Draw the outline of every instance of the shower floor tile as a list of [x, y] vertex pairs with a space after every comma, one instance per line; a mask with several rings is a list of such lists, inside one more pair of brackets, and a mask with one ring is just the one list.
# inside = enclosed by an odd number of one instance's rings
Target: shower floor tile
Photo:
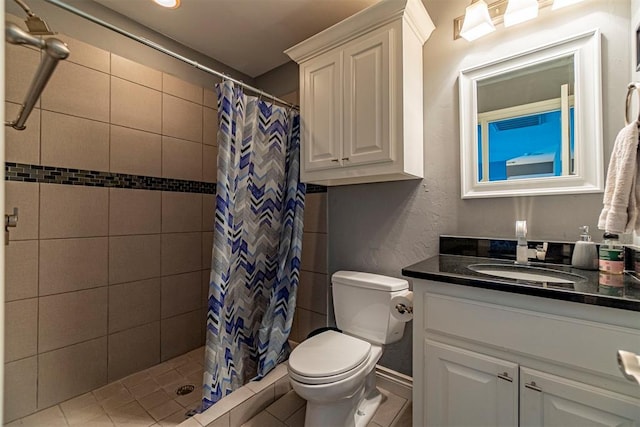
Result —
[[[188, 353], [106, 385], [100, 388], [10, 423], [8, 426], [36, 427], [69, 426], [110, 427], [114, 426], [145, 427], [176, 426], [188, 419], [186, 412], [200, 405], [202, 394], [203, 362], [200, 358], [204, 358], [204, 346]], [[178, 387], [192, 383], [194, 389], [191, 393], [180, 396], [176, 394]]]

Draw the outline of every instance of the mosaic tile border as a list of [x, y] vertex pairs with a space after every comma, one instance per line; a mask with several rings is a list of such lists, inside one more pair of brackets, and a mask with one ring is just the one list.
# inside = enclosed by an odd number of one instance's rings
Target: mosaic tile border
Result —
[[[12, 181], [74, 185], [136, 189], [176, 192], [216, 194], [216, 184], [205, 182], [136, 175], [58, 167], [5, 162], [5, 180]], [[316, 193], [327, 192], [326, 187], [310, 184], [307, 187], [307, 193]]]
[[327, 191], [327, 187], [325, 186], [314, 184], [307, 184], [307, 188], [306, 192], [307, 194], [316, 193], [326, 193]]
[[196, 193], [215, 194], [217, 184], [203, 182], [117, 173], [48, 166], [33, 165], [7, 162], [5, 166], [5, 180], [70, 185], [123, 188]]

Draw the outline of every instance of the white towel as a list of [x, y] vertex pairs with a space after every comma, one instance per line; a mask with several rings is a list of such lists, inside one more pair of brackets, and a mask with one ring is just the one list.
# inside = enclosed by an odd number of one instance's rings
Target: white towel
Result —
[[640, 203], [640, 188], [635, 185], [640, 179], [638, 175], [640, 171], [638, 164], [639, 157], [637, 156], [639, 135], [639, 121], [634, 121], [622, 129], [618, 134], [615, 141], [608, 169], [603, 203], [604, 207], [599, 217], [598, 228], [609, 232], [619, 234], [640, 229], [638, 210]]

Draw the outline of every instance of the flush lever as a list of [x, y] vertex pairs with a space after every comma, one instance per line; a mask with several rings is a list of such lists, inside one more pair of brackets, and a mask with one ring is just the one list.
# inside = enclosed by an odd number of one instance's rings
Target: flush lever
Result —
[[15, 228], [17, 226], [18, 220], [18, 208], [14, 206], [13, 210], [13, 214], [5, 214], [5, 245], [9, 245], [9, 227]]
[[413, 307], [409, 306], [406, 305], [402, 303], [398, 303], [395, 307], [396, 311], [398, 311], [400, 314], [411, 313], [412, 315], [413, 311]]

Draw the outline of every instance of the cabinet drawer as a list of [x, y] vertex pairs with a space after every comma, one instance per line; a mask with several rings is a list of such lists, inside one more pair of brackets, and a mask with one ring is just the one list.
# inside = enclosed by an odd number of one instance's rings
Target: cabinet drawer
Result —
[[617, 350], [621, 349], [640, 353], [640, 331], [616, 326], [502, 306], [439, 295], [426, 293], [424, 297], [424, 329], [428, 332], [434, 332], [457, 337], [529, 356], [612, 376], [619, 379], [623, 378], [617, 366]]

